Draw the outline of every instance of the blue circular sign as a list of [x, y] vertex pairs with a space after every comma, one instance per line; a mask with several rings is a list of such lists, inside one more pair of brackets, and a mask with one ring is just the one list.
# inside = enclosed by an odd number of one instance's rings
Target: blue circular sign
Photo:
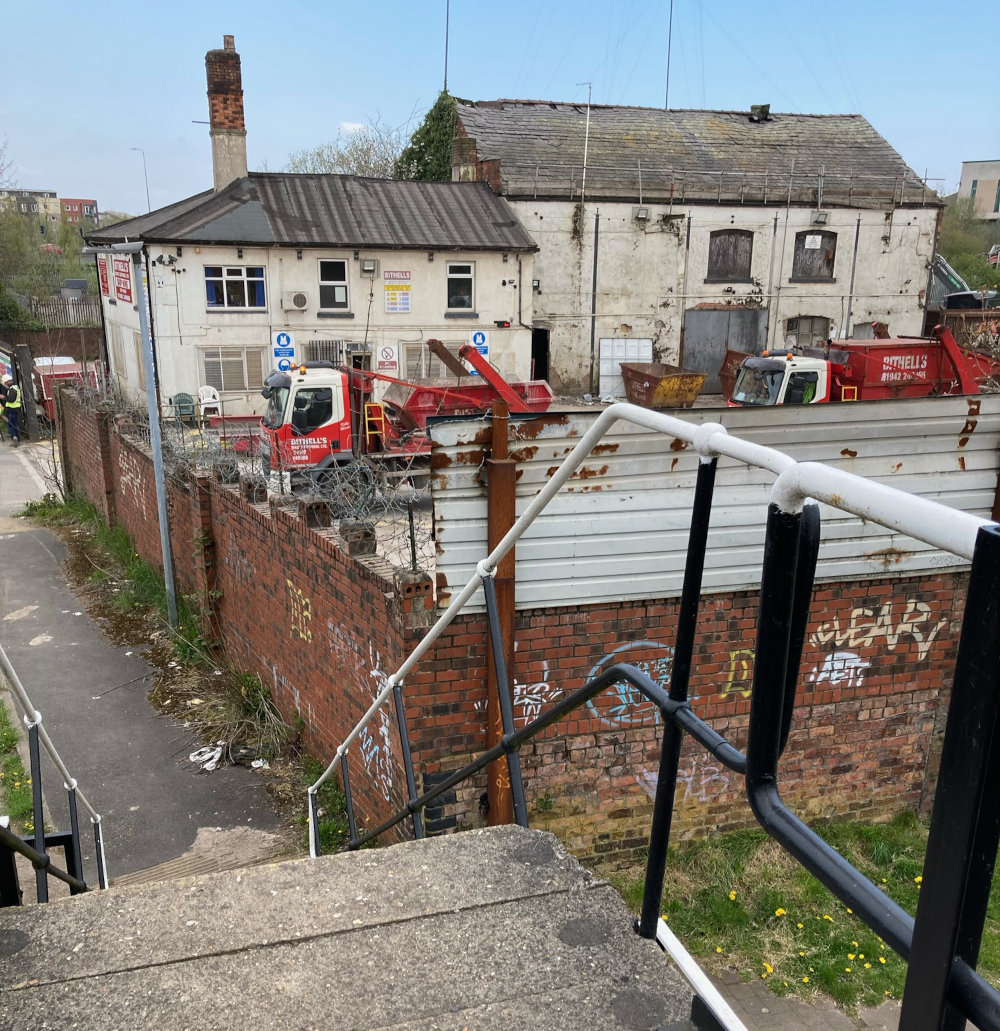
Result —
[[283, 372], [287, 371], [291, 368], [291, 364], [290, 360], [286, 358], [281, 358], [278, 363], [278, 370]]

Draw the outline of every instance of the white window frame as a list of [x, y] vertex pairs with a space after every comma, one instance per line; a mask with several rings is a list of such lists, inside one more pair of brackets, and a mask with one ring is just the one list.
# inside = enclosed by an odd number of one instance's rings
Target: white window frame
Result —
[[[350, 295], [348, 283], [349, 275], [349, 267], [347, 259], [329, 258], [318, 259], [318, 267], [317, 271], [320, 301], [319, 306], [320, 310], [350, 311]], [[344, 268], [343, 279], [323, 279], [323, 264], [340, 263]], [[341, 287], [343, 291], [343, 303], [335, 299], [333, 304], [327, 304], [323, 302], [324, 288], [332, 288], [335, 292]]]
[[[468, 313], [475, 312], [475, 263], [470, 261], [453, 262], [449, 261], [446, 265], [446, 292], [447, 310]], [[458, 305], [451, 303], [455, 298], [462, 295], [452, 295], [451, 284], [453, 280], [458, 281], [468, 280], [470, 285], [469, 305]]]
[[[267, 311], [266, 267], [261, 266], [214, 264], [210, 266], [206, 264], [204, 268], [204, 277], [206, 288], [206, 311]], [[263, 304], [232, 305], [228, 303], [227, 283], [242, 283], [244, 300], [249, 300], [249, 284], [260, 283], [263, 291]], [[223, 304], [209, 304], [207, 289], [209, 283], [221, 283]], [[260, 269], [260, 275], [247, 276], [248, 270], [256, 270]], [[209, 275], [209, 270], [219, 269], [219, 275]]]
[[[265, 348], [252, 346], [244, 347], [237, 345], [218, 345], [199, 348], [199, 371], [202, 385], [213, 386], [221, 393], [243, 393], [258, 390], [263, 386], [266, 359]], [[237, 368], [241, 374], [239, 383], [231, 382]], [[210, 367], [210, 362], [216, 363], [217, 368]]]

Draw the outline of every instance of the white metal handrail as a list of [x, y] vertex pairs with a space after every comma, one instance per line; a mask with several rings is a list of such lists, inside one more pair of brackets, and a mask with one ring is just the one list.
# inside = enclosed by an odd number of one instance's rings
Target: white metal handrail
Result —
[[[374, 701], [336, 751], [332, 760], [307, 793], [314, 796], [362, 730], [480, 587], [485, 577], [494, 575], [497, 566], [613, 425], [620, 421], [674, 437], [693, 446], [703, 462], [724, 456], [774, 473], [777, 478], [772, 489], [772, 501], [785, 511], [797, 510], [808, 496], [903, 532], [933, 546], [970, 560], [977, 530], [989, 521], [819, 463], [799, 463], [781, 451], [731, 436], [720, 423], [697, 424], [627, 403], [616, 403], [605, 408], [493, 551], [477, 565], [477, 570], [395, 673], [391, 674]], [[310, 833], [310, 851], [315, 847]]]

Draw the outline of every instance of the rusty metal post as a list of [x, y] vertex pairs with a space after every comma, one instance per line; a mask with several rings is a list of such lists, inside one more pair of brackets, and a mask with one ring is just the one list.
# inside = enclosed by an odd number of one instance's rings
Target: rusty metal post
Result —
[[[487, 460], [488, 552], [496, 547], [515, 522], [515, 476], [516, 462], [508, 457], [508, 407], [503, 400], [494, 400], [492, 407], [491, 457]], [[502, 647], [508, 672], [513, 668], [514, 640], [515, 548], [499, 562], [494, 576]], [[513, 804], [507, 760], [501, 759], [489, 765], [487, 792], [489, 825], [509, 824], [514, 822]], [[487, 661], [487, 749], [499, 743], [503, 734], [503, 725], [496, 671], [492, 661]], [[512, 682], [501, 686], [513, 700]]]

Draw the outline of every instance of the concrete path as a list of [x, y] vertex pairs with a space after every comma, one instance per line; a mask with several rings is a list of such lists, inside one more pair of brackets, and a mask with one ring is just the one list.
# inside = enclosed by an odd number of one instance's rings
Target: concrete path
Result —
[[[156, 713], [147, 699], [155, 670], [142, 659], [142, 647], [113, 645], [101, 632], [68, 586], [62, 569], [67, 552], [57, 536], [27, 520], [14, 517], [27, 500], [40, 498], [53, 484], [46, 469], [52, 450], [44, 443], [24, 443], [15, 450], [5, 443], [0, 444], [0, 642], [80, 789], [102, 817], [106, 857], [111, 878], [178, 859], [191, 851], [201, 830], [203, 845], [215, 830], [252, 829], [264, 837], [222, 837], [214, 861], [243, 866], [277, 850], [282, 844], [274, 835], [281, 825], [260, 775], [242, 766], [221, 767], [209, 775], [185, 760], [200, 744], [188, 731]], [[43, 763], [43, 787], [52, 824], [67, 828], [65, 791], [47, 759]], [[94, 840], [88, 820], [83, 829], [84, 859], [87, 882], [96, 883]], [[4, 691], [9, 708], [15, 700]]]

